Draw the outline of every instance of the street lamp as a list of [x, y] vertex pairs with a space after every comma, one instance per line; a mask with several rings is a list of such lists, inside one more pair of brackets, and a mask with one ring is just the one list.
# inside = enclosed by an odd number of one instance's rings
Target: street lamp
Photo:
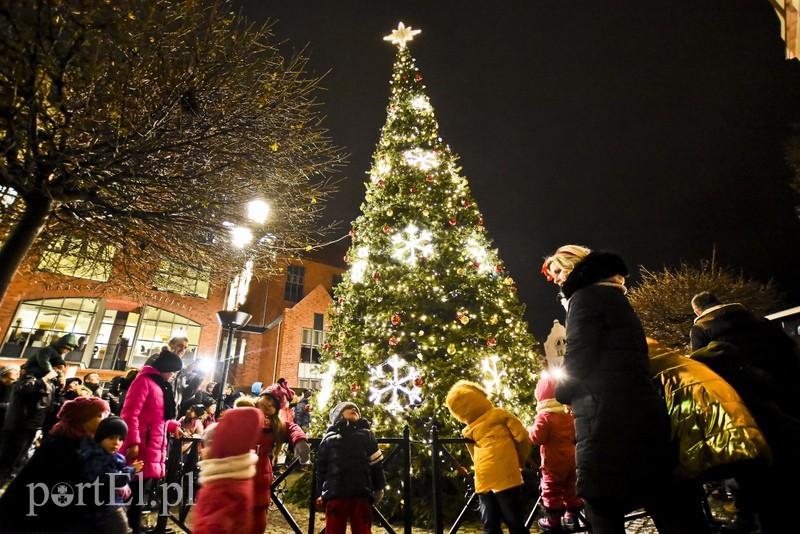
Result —
[[223, 404], [224, 392], [226, 388], [230, 364], [232, 346], [235, 331], [240, 328], [245, 326], [251, 319], [252, 315], [242, 311], [234, 310], [224, 310], [216, 313], [218, 321], [223, 329], [227, 329], [227, 343], [221, 379], [218, 383], [219, 385], [216, 401], [217, 406], [215, 416], [218, 418], [221, 412]]
[[[216, 400], [217, 405], [215, 417], [219, 418], [223, 405], [224, 394], [227, 384], [233, 342], [234, 332], [246, 326], [253, 316], [237, 309], [245, 300], [252, 275], [253, 261], [247, 260], [241, 273], [237, 274], [231, 282], [226, 303], [226, 309], [218, 312], [217, 317], [222, 329], [227, 330], [227, 343], [221, 376], [218, 380], [219, 388]], [[247, 203], [247, 217], [251, 223], [259, 227], [265, 223], [270, 209], [266, 202], [257, 199]], [[237, 248], [244, 249], [253, 241], [253, 232], [250, 228], [225, 224], [231, 228], [231, 244]]]

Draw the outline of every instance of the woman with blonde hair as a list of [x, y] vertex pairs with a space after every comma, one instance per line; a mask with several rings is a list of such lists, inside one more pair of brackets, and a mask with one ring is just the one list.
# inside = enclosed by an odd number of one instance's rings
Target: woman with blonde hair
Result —
[[610, 252], [596, 251], [577, 245], [564, 245], [545, 260], [542, 271], [548, 279], [560, 286], [567, 309], [566, 327], [567, 345], [563, 366], [564, 376], [559, 378], [555, 387], [556, 401], [571, 406], [574, 415], [576, 436], [577, 492], [583, 499], [588, 520], [595, 534], [624, 534], [626, 513], [644, 506], [660, 533], [688, 534], [708, 532], [699, 502], [685, 496], [672, 478], [672, 457], [670, 447], [670, 425], [665, 404], [650, 377], [648, 353], [644, 330], [626, 296], [625, 279], [629, 272], [622, 258]]

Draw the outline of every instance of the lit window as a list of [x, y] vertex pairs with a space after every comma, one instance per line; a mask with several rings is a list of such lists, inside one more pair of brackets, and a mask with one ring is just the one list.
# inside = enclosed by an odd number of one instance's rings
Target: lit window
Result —
[[154, 284], [153, 288], [160, 291], [165, 291], [177, 293], [183, 295], [204, 298], [208, 298], [210, 283], [211, 271], [207, 268], [196, 268], [179, 266], [171, 262], [163, 262], [154, 277]]
[[111, 276], [113, 259], [116, 251], [113, 246], [105, 245], [92, 241], [60, 237], [49, 241], [46, 245], [38, 266], [40, 270], [81, 278], [103, 281], [107, 281]]

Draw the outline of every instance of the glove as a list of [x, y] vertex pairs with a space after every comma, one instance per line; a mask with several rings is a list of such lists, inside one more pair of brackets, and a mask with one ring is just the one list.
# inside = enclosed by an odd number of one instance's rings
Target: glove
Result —
[[294, 444], [294, 450], [295, 454], [300, 460], [302, 465], [310, 465], [310, 448], [308, 442], [305, 440], [300, 440]]
[[375, 504], [377, 505], [382, 499], [384, 495], [384, 490], [382, 489], [378, 489], [373, 491], [373, 495], [374, 503]]

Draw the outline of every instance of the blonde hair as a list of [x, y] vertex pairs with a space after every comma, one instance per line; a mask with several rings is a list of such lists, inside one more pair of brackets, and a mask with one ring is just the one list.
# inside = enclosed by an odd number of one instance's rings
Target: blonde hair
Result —
[[587, 255], [591, 253], [591, 249], [578, 245], [565, 245], [558, 248], [554, 254], [545, 258], [542, 269], [542, 273], [546, 275], [549, 280], [552, 279], [551, 266], [554, 265], [560, 268], [563, 272], [568, 273], [572, 271], [578, 263], [584, 259]]
[[255, 407], [258, 399], [254, 397], [248, 396], [242, 396], [235, 400], [234, 407], [238, 408], [241, 407]]

